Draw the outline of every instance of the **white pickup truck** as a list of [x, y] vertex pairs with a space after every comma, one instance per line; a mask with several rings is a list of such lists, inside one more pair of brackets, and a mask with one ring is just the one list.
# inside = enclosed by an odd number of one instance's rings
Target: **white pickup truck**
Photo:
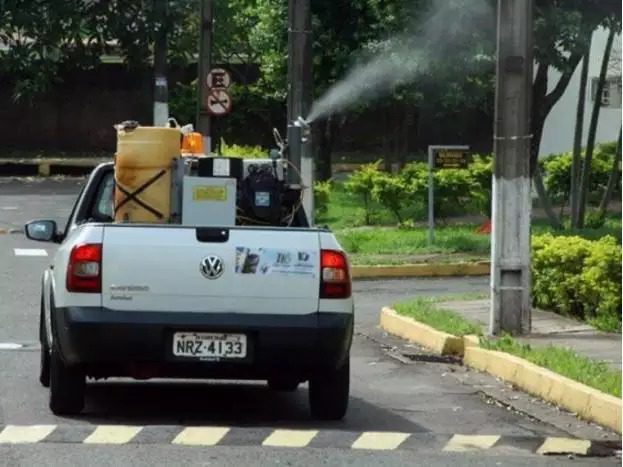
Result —
[[108, 162], [94, 169], [76, 202], [64, 232], [60, 233], [54, 220], [34, 220], [26, 225], [26, 236], [33, 240], [54, 242], [60, 244], [42, 278], [40, 326], [41, 357], [40, 382], [50, 389], [50, 409], [56, 414], [74, 414], [83, 411], [86, 378], [130, 377], [138, 379], [161, 378], [187, 378], [265, 380], [273, 390], [294, 391], [301, 382], [309, 381], [309, 399], [312, 417], [329, 420], [341, 419], [346, 413], [349, 395], [349, 355], [353, 331], [354, 308], [348, 259], [333, 235], [327, 230], [303, 226], [287, 228], [230, 227], [224, 228], [175, 225], [123, 224], [113, 223], [111, 199], [114, 188], [114, 165]]

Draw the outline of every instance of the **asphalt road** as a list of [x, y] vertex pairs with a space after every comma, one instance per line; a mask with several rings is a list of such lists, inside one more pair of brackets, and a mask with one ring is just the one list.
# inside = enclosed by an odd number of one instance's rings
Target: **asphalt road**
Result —
[[[593, 438], [603, 435], [595, 427], [585, 426], [568, 416], [561, 420], [550, 417], [548, 409], [525, 398], [527, 416], [491, 399], [491, 393], [515, 394], [498, 382], [476, 375], [454, 363], [432, 358], [422, 350], [385, 336], [376, 326], [380, 307], [412, 296], [487, 291], [487, 278], [430, 279], [356, 282], [355, 287], [356, 313], [356, 334], [352, 354], [352, 383], [350, 407], [346, 419], [338, 423], [321, 423], [309, 419], [306, 386], [292, 394], [272, 393], [262, 383], [214, 382], [187, 382], [114, 380], [89, 384], [85, 414], [75, 417], [55, 417], [47, 407], [48, 391], [37, 383], [39, 356], [37, 338], [41, 273], [56, 248], [52, 245], [28, 241], [21, 233], [8, 233], [22, 228], [27, 219], [50, 218], [64, 225], [82, 180], [39, 180], [21, 181], [0, 179], [0, 246], [0, 465], [358, 465], [567, 465], [570, 461], [566, 456], [544, 456], [534, 453], [547, 437], [569, 437], [569, 425]], [[192, 438], [192, 429], [199, 428], [216, 437], [215, 446], [187, 446], [180, 440]], [[575, 459], [574, 465], [620, 465], [620, 460], [610, 457]], [[9, 444], [14, 429], [36, 444]], [[283, 448], [298, 436], [308, 437], [295, 447]], [[307, 430], [296, 435], [275, 430]], [[98, 440], [105, 444], [84, 444], [85, 439]], [[474, 439], [455, 435], [482, 435]], [[10, 343], [22, 344], [18, 349], [11, 349]]]

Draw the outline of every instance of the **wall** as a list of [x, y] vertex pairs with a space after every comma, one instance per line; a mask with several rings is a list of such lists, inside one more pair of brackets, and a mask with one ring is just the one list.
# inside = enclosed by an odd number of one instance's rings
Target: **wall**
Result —
[[[572, 150], [580, 82], [581, 64], [575, 72], [566, 91], [554, 107], [546, 119], [543, 136], [539, 154], [543, 156], [553, 153], [567, 152]], [[608, 32], [600, 27], [593, 35], [589, 66], [587, 95], [586, 102], [582, 146], [586, 145], [593, 103], [591, 89], [592, 79], [599, 76], [603, 54], [607, 40]], [[617, 139], [621, 124], [621, 107], [619, 98], [617, 108], [601, 107], [596, 136], [597, 143], [613, 141]], [[548, 85], [550, 91], [558, 81], [560, 73], [551, 68], [549, 75]], [[621, 54], [621, 35], [615, 37], [612, 54]], [[620, 63], [617, 76], [621, 77]]]

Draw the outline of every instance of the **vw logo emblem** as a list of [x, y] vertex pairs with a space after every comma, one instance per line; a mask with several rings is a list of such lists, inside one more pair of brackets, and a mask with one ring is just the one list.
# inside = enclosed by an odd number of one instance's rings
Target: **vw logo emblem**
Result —
[[214, 254], [203, 259], [200, 264], [200, 270], [204, 277], [211, 279], [217, 279], [222, 275], [224, 271], [224, 267], [222, 259]]

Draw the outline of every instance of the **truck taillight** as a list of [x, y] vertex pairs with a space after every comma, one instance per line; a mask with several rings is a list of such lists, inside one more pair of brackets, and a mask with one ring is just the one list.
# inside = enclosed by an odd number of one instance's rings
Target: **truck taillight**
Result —
[[321, 281], [320, 298], [339, 299], [349, 298], [351, 295], [351, 282], [349, 272], [348, 262], [345, 254], [339, 251], [331, 250], [321, 250]]
[[101, 293], [101, 276], [102, 248], [102, 244], [82, 244], [74, 247], [71, 252], [67, 270], [66, 284], [68, 292], [91, 293]]

